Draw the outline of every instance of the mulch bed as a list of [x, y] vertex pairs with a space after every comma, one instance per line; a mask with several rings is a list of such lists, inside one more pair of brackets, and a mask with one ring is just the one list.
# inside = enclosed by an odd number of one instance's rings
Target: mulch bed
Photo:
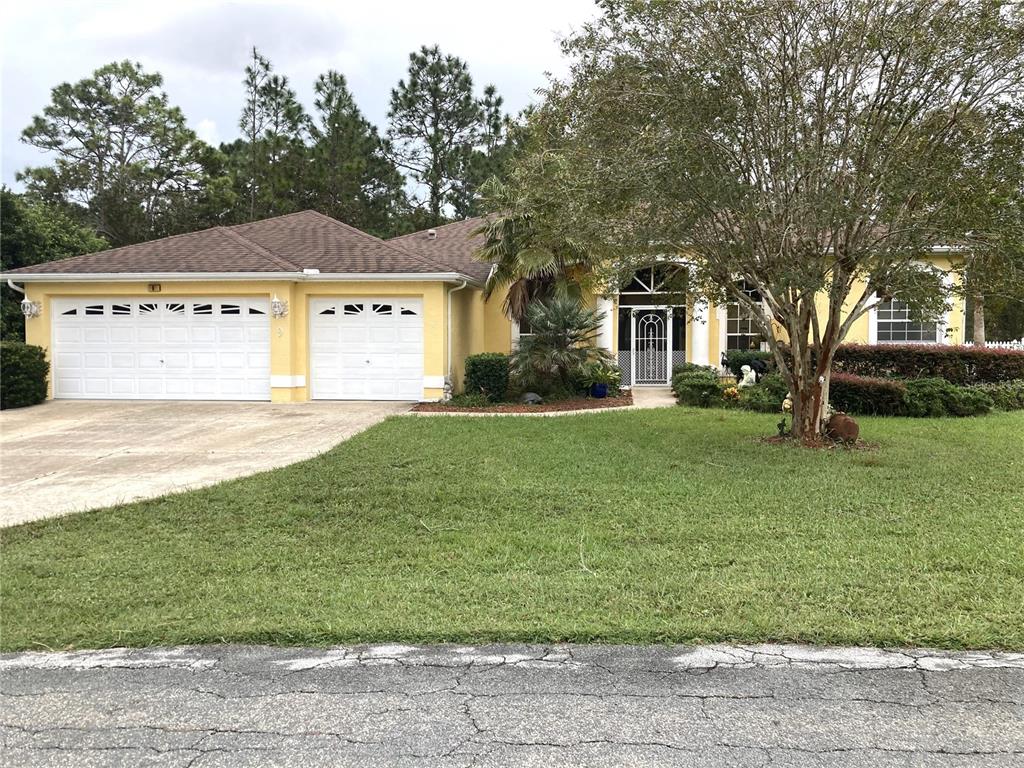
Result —
[[597, 399], [582, 397], [572, 398], [535, 405], [528, 405], [517, 403], [502, 403], [484, 407], [464, 407], [454, 406], [443, 403], [418, 403], [412, 410], [419, 412], [485, 413], [534, 413], [591, 410], [628, 406], [633, 404], [632, 393], [626, 393], [620, 396]]
[[758, 438], [759, 442], [776, 445], [788, 445], [797, 447], [824, 450], [844, 449], [849, 450], [866, 450], [870, 451], [878, 449], [878, 444], [859, 439], [852, 444], [834, 440], [826, 436], [810, 441], [801, 441], [789, 435], [784, 436], [774, 436]]

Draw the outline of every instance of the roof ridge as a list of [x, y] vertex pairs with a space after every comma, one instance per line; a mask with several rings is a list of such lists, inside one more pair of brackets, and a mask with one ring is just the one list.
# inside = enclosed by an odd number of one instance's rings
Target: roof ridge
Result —
[[463, 225], [480, 220], [486, 220], [487, 216], [485, 213], [481, 215], [449, 222], [432, 227], [396, 236], [389, 238], [386, 242], [394, 240], [409, 238], [429, 232], [431, 229], [436, 230], [442, 229], [457, 225]]
[[456, 266], [443, 261], [426, 258], [419, 254], [407, 250], [359, 229], [312, 209], [308, 209], [308, 212], [346, 230], [376, 241], [387, 248], [405, 256], [411, 257], [427, 266], [435, 267], [440, 266], [459, 274], [463, 274]]
[[215, 227], [247, 247], [253, 252], [265, 257], [277, 265], [296, 272], [302, 272], [302, 267], [275, 253], [235, 231], [235, 227], [245, 225], [235, 225], [227, 227], [221, 226]]

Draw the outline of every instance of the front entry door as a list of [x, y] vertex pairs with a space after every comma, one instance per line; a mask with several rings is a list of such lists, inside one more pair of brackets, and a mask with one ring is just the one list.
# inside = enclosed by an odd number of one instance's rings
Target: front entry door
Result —
[[669, 329], [671, 321], [669, 310], [662, 308], [656, 309], [634, 309], [632, 313], [633, 362], [632, 381], [634, 385], [665, 385], [669, 384], [671, 355]]

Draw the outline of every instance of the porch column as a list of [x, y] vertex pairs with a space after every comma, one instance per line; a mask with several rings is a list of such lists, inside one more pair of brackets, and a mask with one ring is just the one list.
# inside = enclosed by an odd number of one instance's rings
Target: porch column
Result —
[[692, 335], [692, 357], [691, 362], [698, 365], [710, 365], [710, 337], [709, 310], [707, 302], [698, 300], [694, 304], [692, 315], [693, 328]]
[[614, 306], [611, 299], [599, 296], [596, 300], [596, 308], [598, 312], [603, 313], [603, 317], [598, 337], [598, 346], [609, 351], [613, 351], [613, 320]]

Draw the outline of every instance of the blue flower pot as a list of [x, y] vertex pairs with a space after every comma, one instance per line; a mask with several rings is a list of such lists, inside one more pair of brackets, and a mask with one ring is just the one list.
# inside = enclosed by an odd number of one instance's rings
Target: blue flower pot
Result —
[[596, 383], [591, 385], [590, 393], [593, 398], [605, 398], [608, 394], [608, 384], [604, 383]]

